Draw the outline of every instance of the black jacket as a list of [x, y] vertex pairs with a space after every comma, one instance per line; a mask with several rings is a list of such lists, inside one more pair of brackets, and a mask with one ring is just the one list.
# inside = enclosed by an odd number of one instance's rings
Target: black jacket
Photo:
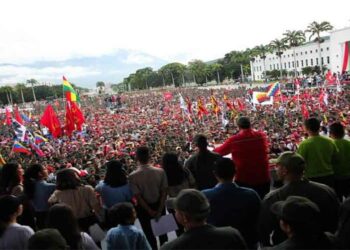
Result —
[[340, 204], [334, 191], [329, 187], [325, 185], [307, 180], [300, 180], [287, 184], [282, 187], [275, 190], [266, 195], [262, 203], [259, 221], [259, 238], [261, 243], [265, 246], [270, 246], [270, 236], [273, 231], [273, 236], [272, 238], [274, 245], [278, 244], [285, 240], [286, 236], [282, 232], [279, 226], [279, 222], [275, 215], [271, 211], [271, 205], [278, 201], [284, 201], [290, 196], [300, 196], [305, 197], [317, 204], [320, 209], [322, 220], [321, 224], [322, 226], [322, 231], [334, 233], [337, 228], [339, 209]]
[[205, 225], [200, 227], [192, 229], [183, 233], [180, 237], [172, 241], [165, 244], [161, 247], [161, 250], [180, 249], [230, 249], [247, 249], [244, 240], [240, 234], [237, 230], [230, 227], [217, 228], [211, 225]]

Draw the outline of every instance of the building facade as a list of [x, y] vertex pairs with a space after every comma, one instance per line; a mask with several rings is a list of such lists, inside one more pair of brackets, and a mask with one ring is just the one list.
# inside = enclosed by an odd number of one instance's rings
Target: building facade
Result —
[[[255, 57], [251, 63], [252, 80], [262, 80], [265, 78], [264, 73], [265, 71], [280, 70], [280, 68], [288, 72], [294, 72], [294, 62], [296, 65], [297, 75], [302, 75], [302, 68], [307, 67], [321, 66], [322, 65], [333, 72], [342, 72], [345, 54], [346, 50], [344, 45], [349, 43], [350, 39], [350, 27], [343, 29], [332, 31], [329, 36], [323, 37], [324, 41], [320, 45], [315, 42], [307, 42], [301, 46], [284, 51], [280, 59], [275, 52], [267, 54], [265, 60], [259, 57]], [[349, 62], [347, 62], [344, 69], [349, 70]], [[295, 61], [294, 58], [294, 49], [295, 51]]]

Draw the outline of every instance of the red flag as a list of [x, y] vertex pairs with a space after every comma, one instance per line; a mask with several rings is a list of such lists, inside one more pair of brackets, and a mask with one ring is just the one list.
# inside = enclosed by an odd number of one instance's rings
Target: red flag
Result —
[[76, 129], [79, 131], [83, 130], [82, 129], [82, 126], [85, 120], [85, 119], [81, 111], [74, 101], [73, 102], [67, 101], [66, 108], [66, 113], [65, 128], [67, 135], [71, 135], [74, 130]]
[[20, 114], [19, 115], [18, 107], [16, 107], [14, 112], [15, 114], [15, 118], [19, 123], [23, 125], [24, 124], [22, 118]]
[[172, 93], [168, 92], [165, 92], [163, 96], [164, 96], [165, 101], [169, 101], [173, 98]]
[[225, 102], [228, 109], [230, 110], [234, 110], [234, 106], [229, 100], [226, 94], [224, 92], [224, 97], [223, 98]]
[[301, 108], [301, 112], [304, 119], [308, 119], [309, 117], [309, 112], [305, 104], [303, 104]]
[[336, 79], [334, 78], [332, 73], [331, 70], [328, 70], [326, 75], [325, 77], [327, 81], [328, 84], [335, 84], [336, 80], [335, 82]]
[[237, 103], [240, 111], [243, 111], [245, 109], [245, 105], [244, 104], [241, 100], [242, 99], [237, 98]]
[[205, 107], [203, 102], [200, 97], [199, 99], [198, 97], [197, 103], [198, 115], [200, 119], [203, 115], [203, 114], [207, 115], [209, 113]]
[[192, 114], [192, 103], [187, 96], [185, 99], [185, 101], [187, 105], [187, 109], [190, 114]]
[[53, 137], [56, 138], [60, 136], [61, 134], [61, 126], [59, 120], [56, 115], [54, 110], [50, 104], [46, 106], [46, 108], [42, 117], [40, 121], [40, 125], [41, 124], [48, 128]]
[[8, 109], [10, 108], [6, 108], [6, 121], [5, 119], [6, 124], [10, 126], [11, 124], [11, 119], [12, 119], [10, 110]]

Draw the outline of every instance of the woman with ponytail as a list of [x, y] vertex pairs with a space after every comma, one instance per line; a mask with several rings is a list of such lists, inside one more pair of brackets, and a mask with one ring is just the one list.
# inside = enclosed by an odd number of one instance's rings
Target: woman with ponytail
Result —
[[24, 183], [24, 191], [26, 198], [30, 201], [35, 213], [36, 221], [36, 225], [38, 229], [44, 228], [45, 222], [49, 207], [48, 200], [51, 195], [54, 191], [57, 185], [46, 182], [48, 175], [47, 169], [39, 164], [33, 164], [25, 171], [24, 180], [23, 185]]

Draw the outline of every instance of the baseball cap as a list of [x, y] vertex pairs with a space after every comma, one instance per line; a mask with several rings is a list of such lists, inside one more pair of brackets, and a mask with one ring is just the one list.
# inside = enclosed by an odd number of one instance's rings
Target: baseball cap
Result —
[[279, 164], [286, 168], [287, 168], [287, 170], [293, 173], [302, 173], [305, 169], [305, 161], [303, 157], [299, 154], [295, 153], [291, 151], [285, 151], [287, 152], [283, 152], [277, 159], [271, 161], [272, 163]]
[[45, 229], [38, 231], [29, 239], [28, 244], [28, 249], [31, 250], [31, 249], [36, 250], [36, 249], [41, 250], [47, 249], [54, 250], [64, 249], [68, 249], [68, 245], [67, 245], [66, 241], [57, 229], [56, 229], [48, 228], [50, 229]]
[[195, 218], [205, 218], [209, 215], [210, 211], [210, 206], [209, 202], [205, 196], [204, 194], [197, 190], [193, 189], [184, 189], [178, 194], [176, 198], [167, 200], [167, 207], [170, 208], [176, 209], [189, 214]]
[[270, 210], [281, 219], [290, 222], [304, 223], [311, 224], [315, 223], [319, 220], [320, 212], [319, 208], [316, 204], [305, 197], [297, 196], [290, 196], [284, 201], [279, 201], [273, 204]]

